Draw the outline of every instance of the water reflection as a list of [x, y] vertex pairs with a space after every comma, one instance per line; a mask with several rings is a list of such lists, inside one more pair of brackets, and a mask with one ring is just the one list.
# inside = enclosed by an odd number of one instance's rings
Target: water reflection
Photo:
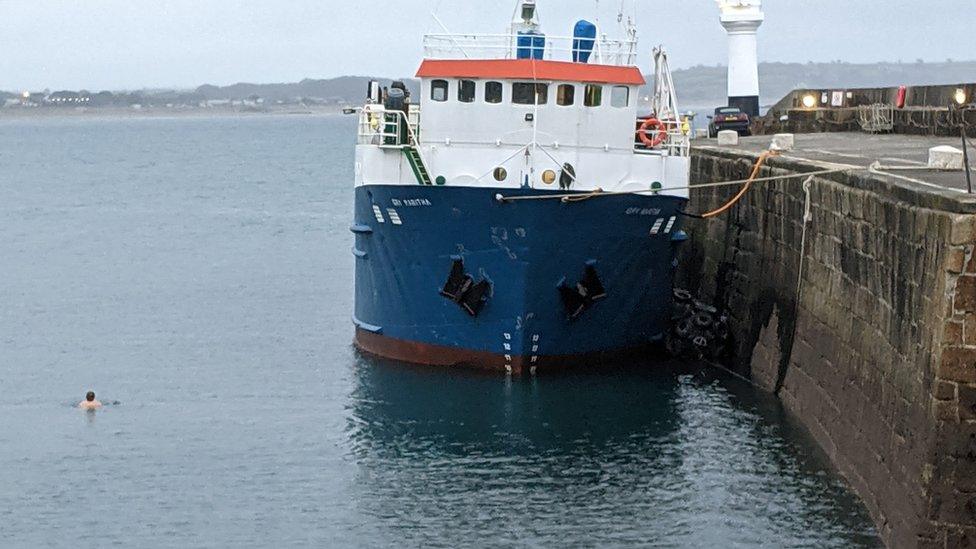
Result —
[[549, 378], [517, 379], [466, 372], [433, 370], [361, 358], [357, 374], [358, 386], [352, 399], [354, 403], [349, 428], [357, 451], [363, 456], [411, 455], [438, 458], [477, 455], [533, 458], [549, 454], [558, 455], [597, 451], [637, 438], [664, 438], [673, 436], [678, 428], [675, 411], [676, 385], [663, 375], [650, 378], [633, 369], [610, 372], [603, 375], [574, 374]]
[[667, 546], [720, 546], [725, 544], [836, 547], [873, 547], [879, 544], [862, 507], [830, 471], [826, 462], [801, 431], [783, 417], [775, 403], [703, 369], [677, 364], [638, 364], [597, 372], [579, 372], [523, 380], [406, 366], [359, 357], [347, 428], [352, 455], [357, 464], [358, 509], [384, 530], [384, 537], [418, 544], [437, 538], [449, 546], [483, 540], [494, 543], [655, 544]]

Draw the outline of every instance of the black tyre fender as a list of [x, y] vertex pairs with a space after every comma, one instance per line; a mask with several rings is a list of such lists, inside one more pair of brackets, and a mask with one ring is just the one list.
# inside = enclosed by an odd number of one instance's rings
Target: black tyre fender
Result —
[[714, 317], [710, 313], [702, 311], [697, 314], [694, 319], [694, 323], [698, 326], [702, 328], [707, 328], [711, 327], [714, 321]]
[[683, 342], [679, 339], [674, 337], [668, 337], [665, 343], [666, 351], [673, 357], [677, 357], [681, 356], [684, 352], [684, 346]]
[[691, 293], [686, 290], [680, 289], [674, 289], [673, 294], [675, 301], [679, 303], [688, 303], [692, 301], [693, 297]]

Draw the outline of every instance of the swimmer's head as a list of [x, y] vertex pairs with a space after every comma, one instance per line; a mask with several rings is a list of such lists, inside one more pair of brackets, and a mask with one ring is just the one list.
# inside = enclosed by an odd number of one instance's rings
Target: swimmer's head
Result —
[[95, 394], [93, 391], [89, 391], [86, 395], [86, 401], [91, 402], [95, 401]]

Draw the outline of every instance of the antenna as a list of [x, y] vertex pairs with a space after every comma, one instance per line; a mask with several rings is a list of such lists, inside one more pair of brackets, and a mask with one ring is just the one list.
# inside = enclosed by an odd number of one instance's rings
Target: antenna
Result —
[[434, 20], [441, 28], [450, 41], [460, 50], [462, 54], [466, 59], [470, 57], [461, 45], [459, 44], [454, 36], [435, 13], [432, 10], [430, 14]]

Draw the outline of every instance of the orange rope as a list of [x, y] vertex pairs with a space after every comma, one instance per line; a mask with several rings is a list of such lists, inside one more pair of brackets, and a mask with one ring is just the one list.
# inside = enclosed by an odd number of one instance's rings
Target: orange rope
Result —
[[760, 155], [755, 164], [749, 178], [745, 183], [742, 189], [731, 200], [721, 207], [717, 209], [700, 215], [701, 218], [708, 219], [722, 214], [737, 204], [745, 195], [751, 187], [753, 183], [758, 177], [767, 159], [778, 154], [776, 151], [765, 151]]

